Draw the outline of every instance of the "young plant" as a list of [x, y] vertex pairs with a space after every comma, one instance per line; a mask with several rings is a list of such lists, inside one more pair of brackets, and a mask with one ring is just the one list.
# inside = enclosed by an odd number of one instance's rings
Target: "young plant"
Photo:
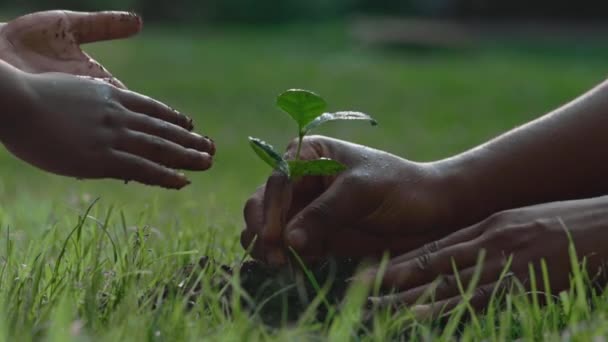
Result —
[[337, 174], [345, 170], [346, 166], [334, 160], [327, 158], [322, 158], [314, 160], [301, 160], [300, 155], [303, 138], [312, 130], [328, 122], [342, 120], [358, 120], [369, 121], [374, 127], [378, 123], [369, 115], [354, 111], [325, 112], [327, 105], [322, 97], [310, 91], [298, 89], [291, 89], [281, 94], [277, 99], [277, 106], [291, 116], [298, 126], [298, 142], [295, 159], [287, 161], [269, 144], [257, 138], [249, 137], [250, 144], [252, 148], [260, 158], [274, 169], [283, 173], [291, 179], [297, 179], [303, 176], [324, 176]]

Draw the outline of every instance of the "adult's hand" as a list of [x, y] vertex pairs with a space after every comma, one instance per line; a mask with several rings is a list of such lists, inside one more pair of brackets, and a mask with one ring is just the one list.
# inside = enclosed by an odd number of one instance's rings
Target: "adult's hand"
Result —
[[[164, 104], [150, 98], [125, 89], [120, 89], [102, 81], [60, 73], [31, 74], [22, 72], [0, 62], [0, 72], [7, 77], [6, 90], [14, 92], [3, 97], [6, 106], [1, 114], [0, 140], [13, 154], [25, 161], [47, 171], [62, 175], [80, 178], [113, 178], [127, 181], [132, 180], [146, 184], [178, 189], [190, 183], [185, 176], [173, 169], [206, 170], [211, 166], [215, 147], [211, 140], [191, 132], [193, 121]], [[14, 75], [18, 75], [12, 83], [7, 80]]]
[[100, 78], [117, 86], [124, 88], [123, 84], [118, 80], [98, 62], [93, 59], [80, 48], [80, 44], [129, 37], [139, 32], [142, 27], [142, 21], [140, 17], [132, 13], [124, 12], [102, 12], [90, 13], [55, 10], [34, 13], [23, 16], [4, 24], [0, 24], [0, 59], [26, 72], [34, 73], [57, 72]]
[[[359, 258], [370, 257], [381, 257], [384, 251], [395, 253], [407, 251], [448, 234], [446, 228], [450, 219], [450, 186], [439, 169], [433, 164], [414, 163], [385, 152], [347, 142], [320, 136], [305, 137], [301, 153], [302, 159], [332, 158], [346, 165], [348, 169], [337, 176], [321, 177], [306, 177], [292, 183], [283, 175], [276, 173], [248, 200], [244, 210], [246, 225], [241, 237], [243, 248], [249, 248], [255, 239], [252, 251], [253, 257], [279, 266], [286, 261], [287, 247], [292, 247], [301, 257], [310, 262], [330, 256]], [[295, 155], [296, 143], [291, 143], [285, 156], [289, 159]]]
[[[390, 261], [384, 273], [380, 275], [379, 268], [372, 268], [360, 277], [370, 282], [377, 276], [382, 276], [381, 283], [385, 288], [397, 290], [396, 294], [371, 299], [381, 305], [416, 305], [413, 311], [422, 317], [434, 317], [453, 308], [463, 301], [453, 269], [453, 262], [458, 270], [457, 275], [466, 289], [479, 270], [479, 279], [470, 301], [473, 307], [481, 309], [487, 305], [493, 293], [509, 282], [498, 283], [501, 272], [506, 271], [507, 261], [511, 261], [508, 275], [516, 279], [529, 291], [531, 283], [529, 265], [533, 266], [536, 284], [543, 286], [541, 260], [546, 261], [552, 294], [570, 288], [571, 268], [568, 232], [574, 244], [579, 260], [585, 257], [590, 276], [597, 274], [608, 257], [606, 246], [608, 242], [608, 196], [590, 199], [551, 203], [500, 212], [479, 223]], [[476, 269], [476, 261], [481, 250], [486, 251], [481, 270]]]

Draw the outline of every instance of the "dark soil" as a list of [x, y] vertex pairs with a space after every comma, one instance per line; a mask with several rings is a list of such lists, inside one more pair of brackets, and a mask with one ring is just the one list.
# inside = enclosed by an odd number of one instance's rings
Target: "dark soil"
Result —
[[312, 266], [305, 271], [294, 262], [292, 266], [278, 269], [270, 267], [257, 261], [246, 261], [238, 267], [232, 267], [218, 264], [203, 256], [197, 265], [189, 265], [180, 271], [172, 281], [164, 285], [163, 298], [171, 295], [182, 296], [187, 296], [190, 307], [194, 306], [207, 289], [199, 280], [202, 272], [212, 271], [213, 276], [209, 286], [212, 293], [221, 293], [218, 299], [226, 303], [225, 307], [228, 312], [234, 291], [233, 283], [237, 278], [241, 289], [246, 292], [248, 296], [241, 296], [241, 305], [253, 315], [260, 318], [266, 325], [275, 326], [297, 321], [317, 296], [320, 288], [326, 291], [325, 299], [317, 306], [315, 314], [318, 320], [324, 320], [330, 311], [337, 310], [339, 305], [346, 293], [349, 283], [348, 279], [355, 273], [359, 264], [351, 259], [339, 260], [331, 260]]

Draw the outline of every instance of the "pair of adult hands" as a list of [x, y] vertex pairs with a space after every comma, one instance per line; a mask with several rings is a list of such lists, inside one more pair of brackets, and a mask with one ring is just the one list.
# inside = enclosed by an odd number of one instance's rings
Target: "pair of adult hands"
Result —
[[205, 170], [211, 166], [215, 147], [212, 140], [192, 132], [193, 126], [191, 119], [162, 103], [129, 90], [98, 62], [81, 50], [80, 44], [130, 37], [142, 29], [142, 19], [135, 14], [123, 12], [86, 13], [63, 11], [49, 11], [30, 14], [0, 25], [0, 59], [22, 71], [21, 78], [25, 92], [17, 97], [18, 105], [11, 109], [14, 113], [5, 125], [1, 140], [12, 153], [24, 160], [47, 171], [79, 178], [112, 178], [138, 181], [146, 184], [178, 189], [190, 183], [186, 176], [173, 169]]
[[[293, 183], [275, 173], [247, 202], [244, 212], [246, 227], [241, 236], [242, 247], [250, 250], [253, 257], [278, 266], [286, 261], [287, 247], [292, 247], [305, 261], [312, 262], [331, 256], [380, 259], [387, 250], [393, 257], [380, 275], [380, 266], [370, 268], [357, 278], [373, 283], [378, 275], [384, 288], [392, 289], [395, 294], [369, 299], [381, 305], [417, 305], [416, 312], [425, 317], [436, 315], [457, 305], [462, 299], [453, 269], [455, 263], [461, 281], [466, 287], [473, 280], [480, 251], [487, 251], [479, 281], [471, 301], [475, 307], [482, 308], [489, 302], [492, 294], [499, 286], [497, 280], [511, 257], [510, 271], [525, 287], [529, 287], [529, 263], [535, 268], [537, 276], [541, 275], [540, 264], [543, 258], [548, 266], [552, 290], [559, 291], [569, 287], [570, 258], [568, 253], [569, 231], [580, 255], [590, 257], [587, 264], [592, 271], [601, 266], [603, 245], [608, 239], [608, 232], [604, 226], [608, 221], [608, 198], [552, 203], [501, 212], [467, 228], [458, 230], [450, 222], [467, 220], [454, 211], [459, 194], [450, 195], [456, 186], [445, 174], [449, 173], [436, 163], [416, 163], [367, 147], [315, 135], [305, 140], [301, 154], [304, 159], [331, 158], [345, 164], [349, 169], [336, 177], [308, 177]], [[420, 302], [430, 290], [434, 290], [433, 303]], [[293, 156], [295, 146], [289, 146], [286, 157]]]

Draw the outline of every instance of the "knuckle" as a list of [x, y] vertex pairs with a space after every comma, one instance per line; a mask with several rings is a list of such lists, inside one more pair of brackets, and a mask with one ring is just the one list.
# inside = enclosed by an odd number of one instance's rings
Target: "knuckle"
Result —
[[421, 272], [430, 272], [431, 270], [431, 254], [425, 253], [423, 253], [415, 258], [414, 260], [414, 264], [417, 270]]
[[97, 87], [98, 87], [98, 91], [104, 98], [109, 99], [108, 104], [116, 108], [122, 107], [119, 98], [125, 94], [128, 96], [129, 93], [107, 82], [104, 82], [102, 79], [93, 77], [92, 81], [95, 82]]
[[504, 211], [494, 214], [485, 220], [484, 220], [481, 226], [484, 231], [488, 233], [488, 239], [493, 240], [500, 240], [506, 238], [505, 235], [509, 234], [514, 223], [512, 219], [512, 215], [510, 211]]
[[549, 231], [550, 231], [553, 226], [551, 220], [549, 219], [543, 218], [539, 218], [541, 219], [536, 219], [531, 222], [530, 225], [531, 229], [530, 229], [532, 233], [537, 234], [543, 234]]
[[490, 293], [489, 289], [485, 286], [480, 286], [475, 289], [473, 293], [473, 297], [479, 299], [488, 298], [490, 294]]
[[369, 196], [374, 193], [367, 190], [371, 189], [370, 188], [370, 184], [374, 184], [374, 183], [369, 174], [363, 171], [353, 169], [345, 173], [341, 174], [336, 183], [353, 193], [353, 195], [358, 197], [360, 196], [364, 198]]
[[515, 273], [511, 272], [508, 272], [499, 284], [497, 290], [498, 290], [502, 292], [510, 291], [516, 286], [518, 279]]
[[101, 119], [103, 127], [104, 127], [112, 129], [116, 128], [118, 125], [115, 115], [114, 115], [111, 113], [106, 113], [102, 115]]
[[299, 140], [298, 138], [292, 138], [288, 144], [287, 148], [288, 150], [295, 149], [297, 147]]
[[294, 138], [288, 143], [284, 156], [284, 158], [288, 158], [286, 159], [292, 158], [295, 156], [297, 148], [299, 142], [298, 138]]
[[499, 226], [505, 222], [509, 214], [508, 211], [503, 211], [491, 215], [485, 220], [484, 221], [484, 225], [487, 227], [492, 227]]
[[[512, 239], [516, 246], [532, 246], [537, 244], [539, 240], [543, 240], [550, 237], [553, 232], [553, 225], [551, 221], [543, 218], [544, 219], [536, 219], [528, 223], [519, 225], [513, 228], [517, 231], [513, 234], [516, 238]], [[559, 236], [563, 238], [558, 242], [567, 241], [567, 236], [565, 233]], [[563, 233], [563, 231], [559, 232]]]
[[166, 135], [174, 135], [173, 129], [175, 125], [174, 125], [169, 122], [161, 120], [154, 118], [150, 117], [152, 123], [158, 131], [160, 133], [162, 133]]
[[507, 230], [504, 226], [493, 226], [489, 232], [487, 237], [489, 241], [494, 242], [500, 242], [500, 241], [505, 239], [506, 238]]
[[321, 135], [315, 134], [311, 135], [308, 135], [304, 137], [304, 141], [309, 144], [318, 144], [327, 139], [326, 137]]
[[[305, 136], [302, 140], [301, 158], [306, 160], [307, 159], [314, 159], [325, 156], [329, 156], [325, 148], [323, 141], [328, 139], [322, 136], [314, 135], [312, 136]], [[299, 140], [300, 139], [296, 138], [291, 140], [286, 149], [284, 156], [284, 158], [289, 159], [295, 156]]]
[[[151, 148], [155, 150], [155, 152], [159, 153], [163, 151], [165, 147], [165, 142], [162, 138], [156, 137], [152, 137], [149, 141]], [[173, 157], [180, 157], [180, 155], [176, 155]]]
[[322, 156], [326, 154], [324, 150], [325, 142], [327, 139], [326, 137], [319, 135], [313, 135], [309, 136], [305, 136], [302, 143], [311, 148], [318, 154]]
[[439, 284], [437, 288], [437, 291], [447, 291], [457, 285], [457, 283], [455, 280], [455, 276], [453, 275], [443, 275]]
[[102, 126], [107, 128], [114, 129], [118, 127], [122, 126], [122, 121], [120, 113], [120, 109], [118, 105], [112, 101], [110, 101], [106, 104], [104, 112], [101, 115], [101, 122]]
[[425, 254], [431, 254], [436, 252], [439, 251], [440, 247], [439, 243], [438, 241], [434, 241], [423, 245], [423, 247], [421, 249], [422, 253]]
[[332, 211], [328, 204], [322, 201], [317, 201], [319, 202], [315, 204], [310, 207], [309, 214], [310, 215], [318, 219], [319, 220], [323, 220], [330, 217]]

